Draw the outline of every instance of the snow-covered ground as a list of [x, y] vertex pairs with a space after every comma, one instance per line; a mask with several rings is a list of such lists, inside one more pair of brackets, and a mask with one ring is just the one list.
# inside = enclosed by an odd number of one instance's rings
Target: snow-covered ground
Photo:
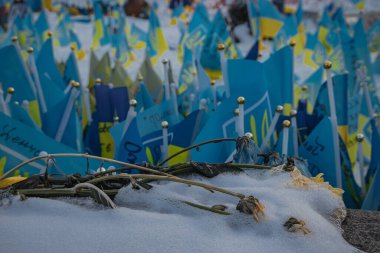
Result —
[[[154, 187], [150, 190], [132, 190], [129, 186], [120, 190], [114, 201], [119, 207], [115, 209], [106, 209], [94, 203], [89, 199], [48, 199], [32, 198], [22, 201], [17, 197], [13, 198], [10, 204], [8, 199], [4, 200], [0, 206], [0, 232], [1, 252], [89, 252], [93, 253], [100, 252], [277, 252], [357, 252], [357, 250], [348, 244], [342, 237], [337, 217], [341, 215], [342, 200], [329, 190], [314, 183], [307, 188], [298, 188], [294, 186], [294, 179], [289, 172], [248, 170], [239, 174], [225, 174], [209, 179], [194, 175], [188, 178], [221, 187], [237, 192], [257, 197], [264, 206], [265, 215], [258, 224], [251, 215], [243, 214], [236, 210], [238, 198], [218, 193], [212, 193], [201, 188], [170, 182], [151, 183]], [[303, 220], [311, 233], [306, 235], [301, 232], [289, 233], [283, 225], [290, 216]], [[226, 211], [232, 215], [221, 215], [189, 206], [181, 201], [188, 201], [209, 206], [220, 204], [227, 206]]]

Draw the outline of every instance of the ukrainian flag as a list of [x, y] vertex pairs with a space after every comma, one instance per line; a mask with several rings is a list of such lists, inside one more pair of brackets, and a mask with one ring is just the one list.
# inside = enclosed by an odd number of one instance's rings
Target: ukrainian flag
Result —
[[363, 0], [351, 0], [351, 1], [355, 6], [357, 10], [362, 11], [365, 9], [365, 1]]
[[168, 50], [168, 45], [165, 38], [161, 28], [159, 20], [154, 10], [152, 9], [151, 8], [149, 19], [149, 29], [146, 44], [147, 44], [146, 53], [150, 58], [152, 62], [154, 65], [156, 64], [158, 59], [162, 56], [164, 52]]
[[280, 30], [284, 23], [284, 17], [276, 8], [272, 3], [266, 0], [259, 0], [258, 3], [259, 3], [260, 17], [260, 33], [261, 39], [264, 39], [268, 38], [273, 39], [277, 34]]
[[110, 40], [107, 28], [105, 24], [103, 15], [100, 3], [96, 3], [94, 7], [95, 22], [94, 33], [92, 44], [92, 48], [95, 49], [110, 43]]

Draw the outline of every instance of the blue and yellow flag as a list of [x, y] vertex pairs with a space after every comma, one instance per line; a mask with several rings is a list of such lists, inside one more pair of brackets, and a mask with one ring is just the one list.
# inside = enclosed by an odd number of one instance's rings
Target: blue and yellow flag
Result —
[[25, 100], [29, 101], [29, 112], [31, 116], [37, 125], [41, 126], [40, 114], [37, 96], [33, 81], [20, 54], [14, 45], [10, 45], [0, 49], [0, 58], [5, 60], [0, 61], [0, 82], [4, 91], [10, 87], [14, 87], [16, 91], [13, 95], [13, 100], [21, 102]]
[[156, 105], [145, 110], [137, 115], [137, 121], [139, 129], [141, 136], [144, 136], [161, 129], [161, 122], [165, 120], [171, 125], [176, 124], [182, 120], [182, 118], [177, 112], [173, 98], [172, 97], [168, 100], [164, 101], [160, 104]]
[[49, 24], [47, 19], [45, 10], [42, 10], [35, 24], [35, 26], [39, 39], [39, 44], [41, 45], [47, 40], [48, 36], [48, 32], [50, 29]]
[[248, 10], [249, 18], [249, 23], [251, 30], [252, 36], [257, 40], [259, 40], [260, 36], [260, 19], [259, 12], [253, 0], [248, 0], [247, 6]]
[[40, 78], [43, 74], [44, 75], [50, 79], [53, 80], [54, 85], [56, 85], [62, 90], [66, 89], [67, 84], [64, 83], [61, 75], [55, 63], [53, 45], [52, 38], [48, 38], [43, 45], [39, 53], [36, 63], [39, 72]]
[[70, 40], [71, 41], [70, 45], [75, 52], [76, 56], [79, 61], [85, 58], [85, 52], [83, 48], [82, 49], [82, 45], [74, 31], [71, 29], [69, 30]]
[[153, 68], [152, 63], [148, 57], [145, 57], [145, 59], [141, 66], [139, 70], [139, 72], [142, 76], [144, 80], [144, 83], [149, 93], [153, 100], [156, 104], [160, 103], [163, 97], [163, 87], [162, 82], [160, 78]]
[[261, 39], [270, 38], [274, 38], [280, 30], [284, 23], [284, 17], [277, 9], [272, 3], [267, 0], [259, 0], [258, 3], [260, 14], [260, 35]]
[[[348, 112], [348, 82], [347, 73], [342, 75], [337, 75], [333, 77], [333, 90], [335, 102], [336, 110], [336, 115], [338, 122], [338, 128], [341, 128], [339, 132], [344, 140], [346, 140], [347, 136]], [[327, 86], [327, 81], [321, 85], [314, 107], [314, 114], [321, 118], [321, 119], [325, 116], [330, 116], [330, 107]]]
[[94, 4], [94, 12], [95, 20], [94, 33], [91, 48], [96, 49], [103, 46], [111, 43], [111, 42], [108, 29], [105, 23], [103, 13], [100, 2], [98, 2]]
[[[197, 136], [204, 125], [208, 118], [207, 113], [202, 110], [196, 110], [188, 115], [185, 119], [178, 123], [174, 125], [168, 127], [168, 154], [169, 156], [184, 149], [185, 148], [191, 146], [194, 140]], [[162, 134], [162, 129], [154, 132], [143, 137], [142, 139], [150, 164], [156, 164], [167, 157], [162, 157], [161, 147], [163, 143]], [[190, 151], [187, 151], [176, 157], [170, 160], [168, 163], [169, 166], [177, 163], [189, 161], [190, 159]]]
[[150, 55], [149, 56], [153, 64], [155, 65], [160, 57], [164, 54], [164, 52], [168, 50], [168, 45], [165, 38], [162, 30], [160, 24], [159, 20], [154, 10], [152, 9], [151, 9], [149, 17], [149, 29], [146, 44], [147, 46], [146, 51], [146, 55]]
[[[268, 85], [268, 89], [272, 108], [276, 108], [277, 105], [283, 105], [285, 109], [284, 111], [285, 115], [289, 113], [293, 105], [293, 91], [294, 87], [293, 66], [294, 65], [293, 60], [294, 55], [291, 46], [286, 46], [281, 49], [273, 54], [271, 56], [264, 64], [264, 69], [267, 74]], [[271, 73], [276, 73], [276, 75], [272, 75]]]
[[351, 0], [352, 4], [356, 7], [357, 10], [362, 11], [365, 9], [365, 0]]
[[[42, 124], [42, 129], [45, 134], [55, 139], [59, 133], [61, 123], [64, 115], [68, 107], [69, 103], [72, 98], [73, 91], [64, 95], [63, 99], [54, 105], [49, 108], [46, 113], [41, 114]], [[64, 144], [78, 151], [78, 152], [82, 152], [82, 129], [81, 124], [76, 109], [75, 100], [71, 110], [68, 110], [68, 121], [66, 126], [63, 130], [61, 141]]]
[[[41, 151], [45, 151], [50, 154], [59, 153], [76, 153], [76, 150], [70, 148], [60, 143], [55, 141], [36, 129], [6, 116], [0, 112], [0, 164], [0, 175], [23, 162], [34, 157], [39, 156]], [[82, 159], [74, 158], [55, 158], [61, 169], [60, 173], [70, 174], [75, 173], [85, 174], [85, 163]], [[43, 160], [41, 160], [29, 164], [16, 171], [12, 175], [28, 176], [30, 175], [39, 174], [45, 171], [46, 165]]]
[[339, 139], [339, 143], [333, 143], [337, 138], [334, 137], [334, 127], [329, 117], [324, 117], [324, 118], [313, 131], [299, 149], [300, 156], [308, 161], [310, 173], [314, 176], [318, 175], [319, 173], [323, 173], [324, 180], [328, 182], [333, 186], [336, 187], [337, 183], [336, 170], [341, 170], [342, 180], [342, 187], [344, 191], [343, 199], [347, 207], [351, 207], [352, 208], [360, 206], [360, 199], [358, 194], [360, 190], [353, 178], [352, 171], [348, 157], [347, 151], [344, 142]]

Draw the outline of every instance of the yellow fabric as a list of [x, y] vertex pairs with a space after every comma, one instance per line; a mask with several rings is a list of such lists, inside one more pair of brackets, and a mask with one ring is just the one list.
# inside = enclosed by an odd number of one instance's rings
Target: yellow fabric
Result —
[[365, 8], [365, 4], [364, 0], [356, 4], [356, 9], [360, 11], [363, 11]]
[[146, 148], [146, 152], [147, 158], [150, 164], [154, 164], [153, 157], [153, 156], [150, 149], [147, 147]]
[[292, 39], [296, 41], [296, 45], [294, 48], [294, 52], [296, 57], [300, 55], [304, 49], [305, 47], [306, 42], [306, 38], [305, 31], [303, 23], [301, 23], [298, 28], [298, 33], [290, 39]]
[[[262, 122], [261, 126], [257, 126], [256, 118], [252, 114], [250, 117], [250, 124], [251, 132], [253, 136], [253, 140], [258, 144], [258, 136], [260, 136], [262, 141], [263, 140], [264, 140], [269, 128], [269, 121], [268, 114], [267, 110], [265, 110], [263, 115], [262, 116]], [[260, 133], [259, 131], [260, 129]]]
[[185, 85], [181, 85], [183, 86], [180, 86], [178, 91], [179, 95], [186, 91], [188, 87]]
[[310, 49], [305, 49], [304, 52], [304, 64], [314, 69], [317, 69], [318, 67], [318, 65], [313, 61], [312, 57], [314, 53], [314, 51]]
[[[189, 151], [187, 151], [173, 158], [168, 161], [168, 166], [175, 165], [173, 164], [185, 162], [189, 160]], [[169, 145], [168, 150], [168, 155], [170, 156], [184, 149], [184, 148], [177, 146], [173, 145]]]
[[3, 156], [0, 160], [0, 174], [1, 176], [4, 172], [6, 161], [6, 156]]
[[150, 36], [151, 42], [154, 45], [156, 45], [157, 55], [156, 55], [153, 57], [151, 57], [152, 64], [155, 66], [158, 60], [168, 49], [169, 48], [166, 40], [164, 36], [161, 28], [156, 28], [155, 36], [154, 37]]
[[101, 20], [100, 19], [95, 21], [95, 33], [93, 37], [92, 45], [92, 49], [93, 48], [95, 49], [100, 47], [100, 41], [103, 36], [104, 36], [103, 25]]
[[257, 143], [258, 143], [257, 131], [256, 120], [254, 116], [252, 115], [251, 114], [250, 120], [251, 134], [252, 132], [254, 142]]
[[101, 148], [101, 156], [103, 157], [110, 158], [114, 158], [115, 152], [115, 143], [112, 136], [109, 131], [109, 130], [112, 126], [112, 123], [99, 123], [99, 136]]
[[328, 54], [330, 54], [331, 53], [333, 49], [328, 43], [326, 39], [327, 36], [329, 32], [329, 29], [323, 26], [320, 26], [318, 32], [318, 40], [324, 45], [326, 49]]
[[51, 12], [58, 12], [60, 11], [60, 7], [58, 6], [53, 6], [52, 1], [53, 0], [44, 0], [42, 1], [43, 7], [44, 8], [50, 11]]
[[270, 38], [274, 38], [277, 34], [283, 25], [283, 22], [273, 19], [262, 17], [260, 17], [260, 34], [261, 38], [265, 38], [269, 37]]
[[338, 132], [342, 138], [342, 139], [347, 146], [348, 140], [348, 126], [346, 125], [340, 125], [342, 126], [338, 126]]
[[11, 177], [0, 180], [0, 188], [5, 188], [10, 186], [14, 184], [22, 181], [28, 178], [24, 177], [17, 176], [15, 177]]
[[286, 103], [283, 105], [284, 109], [283, 114], [287, 116], [291, 115], [290, 114], [291, 109], [292, 111], [293, 105], [289, 103]]
[[205, 70], [207, 74], [211, 80], [217, 80], [221, 78], [222, 76], [222, 72], [217, 70], [213, 70], [206, 68]]
[[40, 115], [38, 101], [36, 100], [34, 100], [29, 102], [29, 110], [28, 110], [30, 115], [32, 119], [35, 123], [37, 126], [41, 128], [42, 125]]
[[261, 129], [261, 140], [264, 140], [269, 128], [269, 126], [268, 113], [266, 109], [264, 112], [262, 124]]
[[348, 140], [346, 145], [349, 157], [351, 164], [353, 170], [355, 170], [355, 166], [357, 158], [358, 146], [358, 142], [357, 144], [356, 137], [357, 133], [353, 133], [353, 134], [348, 135]]

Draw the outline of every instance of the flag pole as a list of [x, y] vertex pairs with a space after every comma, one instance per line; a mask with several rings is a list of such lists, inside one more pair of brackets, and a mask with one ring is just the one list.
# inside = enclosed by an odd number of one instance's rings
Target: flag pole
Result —
[[60, 122], [55, 138], [56, 141], [60, 142], [62, 139], [66, 128], [69, 121], [70, 115], [72, 111], [74, 104], [75, 100], [79, 94], [79, 91], [76, 89], [79, 88], [79, 83], [75, 82], [74, 81], [73, 85], [75, 89], [72, 89], [72, 90], [63, 115]]
[[238, 133], [239, 129], [239, 110], [237, 107], [236, 110], [235, 108], [233, 112], [235, 123], [235, 132]]
[[212, 92], [213, 106], [213, 110], [215, 111], [217, 107], [217, 97], [216, 93], [215, 80], [211, 80], [210, 84], [211, 86]]
[[366, 189], [364, 173], [364, 163], [363, 148], [363, 144], [364, 136], [362, 133], [358, 133], [356, 137], [356, 140], [358, 144], [358, 157], [359, 171], [361, 186], [361, 195], [362, 199], [364, 199], [366, 194]]
[[170, 98], [170, 91], [169, 82], [168, 63], [168, 59], [164, 58], [162, 61], [162, 62], [164, 69], [164, 84], [163, 82], [164, 88], [165, 99], [167, 102]]
[[284, 120], [282, 124], [283, 126], [283, 132], [282, 149], [282, 154], [287, 156], [288, 155], [288, 151], [289, 133], [289, 129], [291, 125], [291, 122], [288, 120]]
[[7, 95], [5, 99], [5, 103], [8, 104], [9, 104], [13, 95], [15, 91], [16, 90], [12, 87], [9, 87], [7, 90]]
[[244, 136], [244, 108], [245, 98], [243, 97], [238, 97], [237, 100], [239, 113], [238, 118], [238, 136], [240, 137]]
[[272, 119], [271, 124], [266, 135], [265, 136], [264, 140], [261, 145], [260, 150], [261, 148], [262, 152], [265, 147], [269, 147], [269, 142], [270, 138], [273, 134], [279, 118], [282, 113], [284, 109], [285, 108], [281, 105], [277, 105], [275, 112], [275, 113]]
[[8, 107], [4, 100], [3, 94], [5, 93], [3, 91], [0, 87], [0, 112], [2, 112], [8, 116], [10, 116], [10, 112]]
[[63, 93], [66, 94], [70, 92], [75, 82], [74, 80], [70, 80], [69, 84], [65, 87], [67, 88], [65, 88]]
[[[168, 127], [169, 125], [167, 121], [164, 121], [161, 123], [162, 131], [163, 144], [162, 149], [162, 159], [166, 159], [168, 156]], [[166, 168], [168, 164], [167, 160], [164, 164], [164, 165]]]
[[223, 79], [226, 93], [226, 97], [229, 98], [230, 96], [230, 89], [228, 79], [227, 71], [226, 67], [227, 64], [224, 52], [225, 48], [225, 45], [221, 43], [222, 44], [218, 44], [217, 49], [219, 53], [220, 57], [221, 68], [222, 72]]
[[43, 93], [41, 85], [39, 76], [35, 62], [34, 55], [33, 56], [34, 49], [31, 47], [30, 46], [27, 50], [28, 54], [28, 58], [29, 66], [31, 70], [32, 75], [34, 79], [37, 93], [41, 105], [41, 109], [43, 113], [46, 113], [47, 109], [45, 98]]
[[200, 98], [199, 105], [199, 110], [204, 110], [208, 109], [207, 102], [208, 101], [204, 98], [202, 98], [201, 100]]
[[291, 124], [293, 136], [293, 144], [294, 156], [297, 156], [298, 158], [298, 133], [297, 120], [296, 115], [297, 117], [297, 110], [292, 109], [290, 113], [291, 120]]
[[136, 112], [137, 100], [133, 99], [132, 98], [129, 102], [130, 107], [129, 108], [126, 119], [124, 124], [124, 128], [123, 129], [121, 139], [124, 136], [128, 128], [134, 117], [136, 117]]
[[330, 108], [330, 116], [332, 124], [333, 129], [333, 133], [334, 141], [333, 139], [334, 147], [334, 152], [335, 152], [334, 156], [335, 160], [336, 176], [336, 185], [337, 187], [342, 188], [342, 174], [341, 169], [340, 154], [339, 139], [337, 121], [336, 109], [335, 102], [333, 86], [332, 74], [331, 72], [332, 62], [327, 60], [326, 62], [325, 60], [324, 65], [323, 65], [327, 75], [327, 82], [328, 96]]
[[29, 72], [28, 72], [26, 64], [23, 60], [21, 52], [21, 50], [20, 46], [18, 42], [18, 37], [16, 36], [11, 37], [12, 43], [15, 47], [19, 58], [22, 63], [22, 65], [24, 69], [26, 76], [28, 80], [31, 85], [30, 86], [32, 90], [35, 97], [37, 97], [37, 92], [33, 84], [33, 81], [31, 77]]

